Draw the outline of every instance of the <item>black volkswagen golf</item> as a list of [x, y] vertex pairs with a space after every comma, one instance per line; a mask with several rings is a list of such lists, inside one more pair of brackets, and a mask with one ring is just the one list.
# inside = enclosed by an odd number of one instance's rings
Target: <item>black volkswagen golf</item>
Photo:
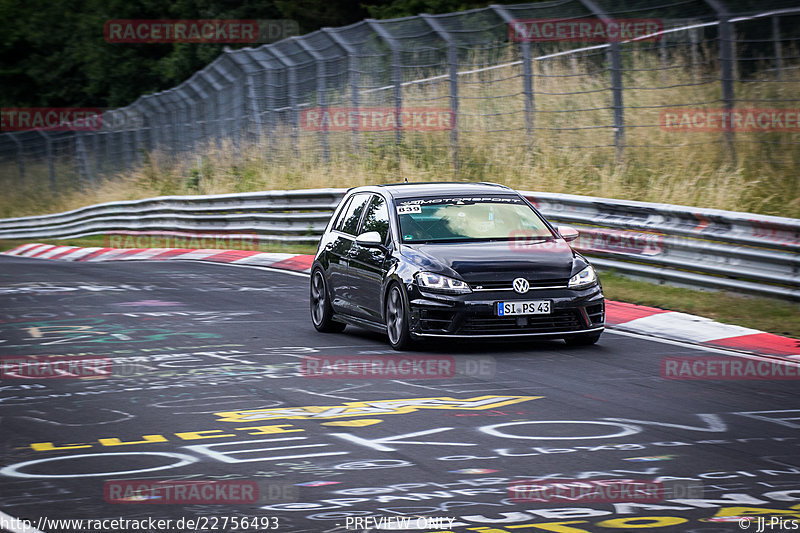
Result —
[[505, 186], [487, 183], [405, 183], [391, 185], [367, 186], [350, 189], [336, 209], [322, 237], [311, 269], [310, 294], [311, 319], [318, 332], [339, 332], [351, 324], [387, 333], [392, 346], [398, 350], [406, 349], [416, 339], [435, 337], [464, 338], [562, 338], [569, 344], [594, 344], [604, 330], [604, 296], [593, 266], [567, 243], [579, 235], [573, 228], [551, 226], [524, 196]]

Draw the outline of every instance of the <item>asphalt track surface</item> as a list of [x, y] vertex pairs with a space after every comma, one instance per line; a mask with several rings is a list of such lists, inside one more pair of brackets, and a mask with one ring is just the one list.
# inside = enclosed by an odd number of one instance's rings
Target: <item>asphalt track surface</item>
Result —
[[[308, 319], [308, 277], [283, 272], [198, 263], [71, 263], [0, 257], [0, 353], [3, 357], [39, 355], [50, 361], [92, 357], [111, 358], [110, 377], [60, 379], [4, 377], [1, 381], [0, 516], [10, 531], [8, 516], [28, 520], [43, 531], [98, 531], [90, 527], [56, 527], [42, 519], [173, 519], [172, 527], [146, 527], [126, 531], [234, 531], [233, 518], [259, 519], [258, 526], [238, 530], [267, 532], [266, 524], [281, 532], [363, 531], [353, 518], [456, 518], [451, 526], [422, 521], [417, 531], [481, 532], [654, 530], [705, 533], [742, 530], [738, 516], [800, 518], [800, 404], [797, 381], [696, 381], [663, 379], [659, 370], [663, 358], [735, 355], [607, 331], [595, 347], [568, 348], [561, 340], [518, 343], [436, 343], [405, 354], [421, 360], [455, 361], [456, 374], [432, 378], [393, 379], [353, 377], [310, 378], [302, 365], [321, 356], [372, 356], [388, 360], [395, 354], [381, 336], [351, 327], [341, 334], [317, 334]], [[607, 503], [596, 501], [512, 501], [508, 490], [512, 482], [531, 479], [558, 480], [635, 479], [662, 483], [667, 490], [658, 503]], [[109, 480], [257, 482], [259, 503], [157, 503], [139, 498], [127, 503], [107, 503]], [[186, 519], [204, 519], [190, 529]]]

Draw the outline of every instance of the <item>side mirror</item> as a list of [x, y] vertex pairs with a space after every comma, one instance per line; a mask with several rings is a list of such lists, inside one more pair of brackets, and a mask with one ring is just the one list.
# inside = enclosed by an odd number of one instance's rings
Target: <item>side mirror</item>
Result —
[[382, 238], [379, 232], [375, 231], [371, 231], [360, 234], [356, 238], [356, 243], [361, 246], [368, 248], [382, 248], [383, 246]]
[[579, 234], [577, 230], [570, 226], [558, 226], [557, 229], [560, 234], [565, 241], [569, 242], [573, 241], [578, 238]]

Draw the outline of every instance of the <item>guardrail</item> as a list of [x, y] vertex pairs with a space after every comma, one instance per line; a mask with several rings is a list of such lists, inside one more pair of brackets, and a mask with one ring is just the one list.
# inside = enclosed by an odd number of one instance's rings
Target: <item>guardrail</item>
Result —
[[[553, 222], [572, 225], [582, 233], [574, 246], [592, 258], [596, 266], [647, 279], [682, 284], [687, 286], [730, 290], [800, 301], [800, 220], [736, 212], [572, 195], [522, 191]], [[0, 239], [70, 238], [117, 232], [149, 233], [190, 232], [194, 234], [244, 234], [260, 240], [315, 245], [336, 205], [344, 193], [345, 189], [316, 189], [199, 196], [171, 196], [132, 201], [106, 203], [57, 214], [0, 220]]]

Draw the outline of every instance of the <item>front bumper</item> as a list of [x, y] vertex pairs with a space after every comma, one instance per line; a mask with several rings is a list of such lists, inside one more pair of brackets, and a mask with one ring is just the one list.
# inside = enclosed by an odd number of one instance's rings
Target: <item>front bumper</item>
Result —
[[[582, 290], [558, 289], [542, 291], [532, 291], [523, 295], [510, 292], [491, 291], [461, 295], [444, 295], [420, 291], [416, 286], [409, 287], [410, 332], [415, 337], [511, 338], [532, 336], [550, 338], [561, 338], [582, 334], [601, 333], [604, 328], [604, 298], [599, 284]], [[551, 300], [551, 311], [550, 315], [496, 316], [496, 302], [513, 300]]]

